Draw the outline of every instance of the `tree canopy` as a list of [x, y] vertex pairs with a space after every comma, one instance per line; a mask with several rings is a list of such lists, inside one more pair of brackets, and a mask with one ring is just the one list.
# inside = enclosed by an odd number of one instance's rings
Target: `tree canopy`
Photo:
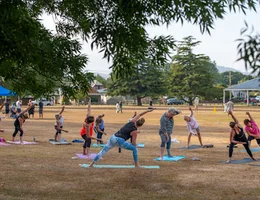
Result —
[[[210, 0], [191, 0], [187, 1], [173, 0], [162, 0], [152, 1], [134, 0], [130, 1], [116, 0], [82, 0], [78, 1], [60, 0], [6, 0], [0, 2], [0, 64], [1, 76], [12, 85], [12, 89], [18, 92], [26, 90], [37, 93], [48, 93], [56, 85], [69, 95], [73, 95], [75, 90], [86, 90], [93, 76], [89, 73], [85, 73], [84, 69], [88, 58], [80, 53], [81, 47], [75, 36], [80, 36], [86, 41], [91, 42], [91, 47], [96, 46], [107, 60], [112, 60], [112, 68], [117, 77], [122, 77], [134, 73], [135, 68], [142, 60], [149, 59], [154, 66], [161, 66], [166, 63], [175, 42], [172, 36], [157, 36], [151, 39], [145, 29], [147, 25], [158, 26], [164, 24], [168, 25], [174, 22], [188, 22], [199, 25], [201, 32], [209, 32], [214, 26], [214, 19], [223, 18], [227, 11], [241, 11], [245, 13], [249, 9], [256, 10], [257, 0], [239, 0], [235, 1], [225, 0], [214, 1]], [[44, 12], [54, 16], [58, 35], [54, 35], [41, 24], [39, 18]]]

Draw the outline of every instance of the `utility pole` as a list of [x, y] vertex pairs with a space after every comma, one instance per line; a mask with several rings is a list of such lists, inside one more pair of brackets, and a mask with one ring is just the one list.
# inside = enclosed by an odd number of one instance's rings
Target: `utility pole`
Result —
[[[229, 87], [231, 87], [232, 83], [231, 85], [232, 81], [232, 75], [230, 70], [229, 72]], [[232, 98], [232, 94], [230, 90], [229, 100], [230, 99]]]

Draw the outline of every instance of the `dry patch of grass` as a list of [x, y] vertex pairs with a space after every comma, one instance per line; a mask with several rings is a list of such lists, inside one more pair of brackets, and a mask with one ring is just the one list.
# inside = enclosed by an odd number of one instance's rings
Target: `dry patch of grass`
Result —
[[[72, 160], [71, 158], [82, 151], [82, 144], [74, 144], [66, 146], [57, 146], [49, 143], [48, 139], [53, 137], [55, 132], [53, 127], [54, 115], [60, 109], [55, 107], [46, 109], [44, 120], [30, 119], [24, 125], [25, 135], [23, 140], [32, 141], [34, 135], [39, 141], [39, 145], [22, 145], [0, 146], [1, 155], [0, 168], [0, 199], [9, 200], [76, 199], [101, 200], [114, 199], [118, 200], [127, 199], [206, 199], [242, 199], [251, 200], [260, 199], [260, 191], [258, 173], [260, 168], [251, 166], [247, 164], [233, 165], [222, 164], [219, 162], [228, 158], [228, 149], [229, 131], [228, 124], [231, 119], [219, 109], [215, 115], [212, 108], [203, 109], [194, 114], [201, 126], [203, 143], [214, 143], [214, 149], [180, 150], [178, 148], [186, 145], [188, 133], [182, 116], [189, 113], [186, 107], [178, 107], [184, 112], [175, 118], [175, 126], [173, 135], [182, 143], [172, 143], [172, 155], [185, 155], [186, 159], [176, 162], [158, 162], [152, 160], [159, 155], [160, 138], [158, 134], [159, 120], [164, 111], [162, 108], [146, 115], [146, 122], [138, 138], [139, 143], [145, 143], [145, 148], [139, 150], [139, 157], [141, 165], [160, 165], [160, 169], [155, 170], [141, 169], [84, 169], [79, 167], [79, 163], [87, 163], [91, 161], [81, 160]], [[105, 141], [131, 117], [136, 108], [128, 107], [123, 113], [116, 114], [114, 108], [108, 107], [94, 107], [93, 112], [95, 116], [101, 113], [105, 114], [106, 131], [110, 134], [104, 137]], [[64, 115], [65, 121], [65, 126], [69, 133], [62, 133], [62, 137], [70, 141], [74, 139], [81, 139], [79, 134], [86, 111], [83, 107], [65, 109]], [[112, 149], [98, 164], [133, 164], [132, 153], [124, 149], [120, 155], [116, 149]], [[13, 119], [4, 119], [0, 124], [7, 132], [0, 133], [0, 137], [10, 140], [13, 130]], [[244, 147], [240, 146], [234, 152], [234, 159], [248, 157], [246, 153], [239, 152]], [[245, 116], [246, 108], [241, 107], [235, 114], [242, 123]], [[259, 109], [251, 112], [259, 124], [260, 122]], [[197, 137], [192, 137], [191, 144], [199, 144]], [[191, 157], [199, 157], [202, 161], [192, 161]], [[91, 151], [97, 153], [100, 149], [92, 147]], [[253, 141], [251, 146], [255, 147], [257, 142]], [[254, 153], [256, 157], [260, 157], [260, 153]]]

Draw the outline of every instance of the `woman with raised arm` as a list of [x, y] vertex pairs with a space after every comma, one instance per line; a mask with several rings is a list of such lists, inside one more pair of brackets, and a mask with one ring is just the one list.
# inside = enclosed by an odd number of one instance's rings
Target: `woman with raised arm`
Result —
[[12, 136], [12, 141], [14, 142], [16, 134], [17, 134], [19, 130], [20, 134], [20, 143], [24, 142], [23, 141], [22, 139], [24, 131], [23, 130], [23, 123], [24, 123], [27, 118], [28, 120], [28, 115], [27, 111], [34, 105], [32, 103], [28, 108], [21, 112], [19, 114], [15, 120], [14, 124], [15, 130]]
[[246, 119], [244, 120], [245, 130], [248, 135], [248, 137], [249, 147], [251, 144], [251, 140], [257, 139], [256, 140], [257, 142], [260, 147], [260, 131], [256, 123], [249, 112], [246, 112], [247, 116], [248, 114], [249, 119]]
[[101, 142], [102, 142], [102, 139], [98, 139], [98, 138], [91, 136], [93, 135], [94, 123], [95, 119], [94, 116], [91, 116], [91, 99], [89, 96], [88, 107], [86, 117], [83, 123], [83, 124], [82, 128], [80, 132], [81, 136], [85, 141], [83, 145], [83, 155], [89, 155], [89, 149], [91, 145], [91, 141], [92, 139], [97, 140]]
[[232, 117], [234, 121], [230, 122], [229, 125], [231, 129], [230, 133], [230, 137], [229, 154], [229, 160], [226, 162], [230, 163], [232, 158], [233, 151], [234, 145], [238, 144], [242, 144], [246, 150], [248, 154], [251, 158], [252, 160], [256, 160], [253, 156], [251, 151], [249, 147], [248, 141], [245, 134], [243, 129], [234, 115], [232, 111], [229, 111], [228, 114]]
[[67, 132], [69, 131], [63, 129], [64, 123], [64, 119], [62, 115], [63, 112], [65, 108], [65, 106], [63, 106], [60, 112], [55, 115], [55, 120], [56, 120], [54, 124], [54, 127], [56, 131], [56, 133], [54, 137], [54, 141], [56, 142], [60, 142], [61, 140], [61, 133], [62, 131]]
[[[114, 134], [111, 136], [108, 142], [104, 147], [98, 154], [94, 159], [90, 165], [91, 168], [102, 156], [103, 156], [110, 150], [116, 146], [132, 151], [135, 165], [135, 167], [140, 167], [138, 161], [138, 151], [136, 146], [137, 134], [139, 133], [138, 128], [142, 126], [144, 124], [145, 120], [144, 118], [140, 118], [140, 117], [149, 112], [153, 111], [154, 109], [153, 108], [145, 111], [141, 113], [136, 115], [132, 120], [127, 123], [119, 130]], [[125, 141], [129, 140], [127, 139], [131, 139], [131, 143]]]
[[[188, 116], [184, 116], [184, 120], [186, 121], [187, 127], [189, 131], [187, 146], [188, 149], [190, 145], [190, 140], [192, 135], [198, 136], [198, 137], [201, 147], [203, 146], [200, 132], [200, 127], [197, 121], [194, 117], [194, 115], [193, 111], [191, 107], [189, 107], [190, 113], [190, 115]], [[196, 133], [193, 131], [196, 130]]]

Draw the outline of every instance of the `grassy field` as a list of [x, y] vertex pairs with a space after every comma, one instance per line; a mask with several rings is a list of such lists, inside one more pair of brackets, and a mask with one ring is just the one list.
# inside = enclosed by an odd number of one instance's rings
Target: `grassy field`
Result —
[[[177, 162], [171, 162], [153, 161], [154, 158], [159, 156], [160, 139], [158, 134], [159, 120], [161, 116], [167, 108], [161, 107], [153, 112], [145, 115], [146, 121], [138, 138], [138, 143], [145, 143], [145, 148], [139, 149], [139, 159], [141, 165], [159, 165], [161, 169], [98, 169], [94, 168], [88, 169], [80, 168], [79, 164], [90, 163], [90, 160], [71, 159], [75, 154], [82, 152], [82, 144], [75, 144], [63, 146], [53, 145], [47, 141], [54, 136], [54, 114], [59, 111], [60, 107], [49, 107], [45, 109], [43, 121], [38, 119], [38, 112], [36, 118], [27, 120], [24, 126], [25, 135], [23, 140], [32, 141], [34, 136], [39, 140], [39, 145], [22, 145], [0, 146], [0, 200], [43, 200], [47, 199], [104, 200], [112, 199], [116, 200], [171, 199], [238, 199], [253, 200], [260, 199], [259, 173], [260, 167], [255, 167], [248, 164], [241, 164], [233, 165], [220, 163], [228, 158], [229, 129], [228, 124], [231, 120], [221, 107], [217, 107], [217, 113], [213, 113], [213, 107], [204, 107], [194, 114], [201, 127], [202, 140], [204, 144], [215, 144], [213, 149], [180, 150], [179, 147], [185, 146], [188, 134], [183, 115], [189, 114], [187, 106], [177, 106], [183, 113], [175, 117], [175, 125], [173, 136], [182, 143], [172, 143], [172, 155], [185, 155], [186, 158]], [[140, 112], [138, 107], [126, 107], [123, 113], [116, 114], [114, 107], [93, 106], [92, 114], [96, 116], [103, 113], [108, 136], [104, 136], [105, 141], [128, 120], [136, 109]], [[65, 127], [70, 133], [62, 133], [62, 137], [69, 141], [76, 139], [81, 139], [79, 134], [86, 112], [85, 107], [69, 107], [64, 110]], [[97, 164], [120, 164], [127, 165], [133, 164], [132, 153], [126, 150], [119, 154], [117, 149], [113, 149]], [[245, 112], [250, 110], [256, 121], [260, 124], [259, 107], [240, 107], [234, 112], [241, 124], [246, 116]], [[0, 128], [5, 129], [5, 133], [0, 133], [0, 137], [10, 140], [13, 130], [13, 119], [3, 119], [0, 123]], [[239, 146], [234, 152], [233, 159], [248, 157], [247, 153], [242, 153], [243, 146]], [[191, 140], [191, 144], [199, 144], [198, 140], [194, 135]], [[91, 152], [96, 153], [101, 149], [91, 147]], [[192, 161], [191, 157], [198, 157], [201, 161]], [[258, 145], [253, 140], [252, 148]], [[254, 153], [255, 157], [260, 157], [260, 153]]]

